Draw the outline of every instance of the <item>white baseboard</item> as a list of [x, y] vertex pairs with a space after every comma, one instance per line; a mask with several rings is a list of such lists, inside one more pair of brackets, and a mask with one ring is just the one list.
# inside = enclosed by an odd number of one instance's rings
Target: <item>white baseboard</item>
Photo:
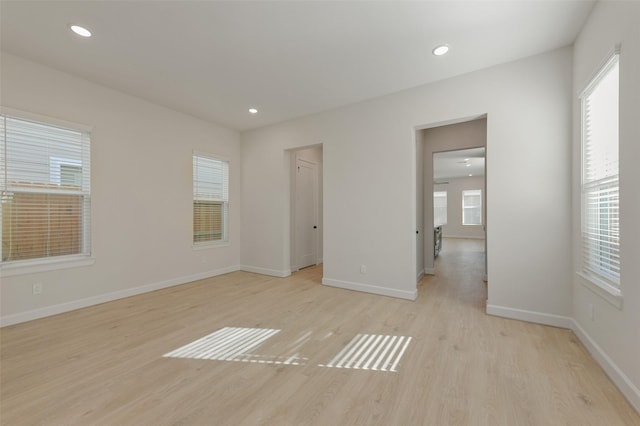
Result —
[[574, 318], [570, 328], [606, 373], [635, 409], [640, 413], [640, 391], [624, 373], [586, 332]]
[[259, 267], [247, 265], [241, 265], [240, 269], [243, 271], [255, 273], [277, 277], [281, 277], [282, 278], [287, 277], [291, 275], [291, 270], [278, 270]]
[[59, 314], [95, 305], [170, 287], [191, 282], [216, 276], [240, 270], [240, 266], [236, 265], [220, 269], [192, 275], [180, 277], [164, 281], [104, 294], [46, 307], [32, 310], [16, 314], [0, 317], [0, 327], [7, 326], [50, 316]]
[[486, 307], [486, 313], [490, 315], [540, 324], [570, 329], [572, 328], [573, 318], [551, 314], [506, 307], [487, 304]]
[[429, 275], [435, 275], [435, 268], [425, 268], [424, 270], [424, 274]]
[[331, 279], [323, 277], [322, 284], [325, 285], [344, 289], [357, 291], [393, 297], [410, 300], [415, 300], [417, 297], [417, 289], [410, 291], [393, 289], [366, 284]]
[[424, 277], [425, 273], [423, 268], [422, 270], [420, 270], [417, 274], [417, 278], [416, 282], [420, 282], [420, 280]]

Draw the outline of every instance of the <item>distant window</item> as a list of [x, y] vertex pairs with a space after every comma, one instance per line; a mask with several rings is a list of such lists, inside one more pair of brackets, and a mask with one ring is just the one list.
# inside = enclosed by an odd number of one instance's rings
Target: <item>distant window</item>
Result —
[[435, 191], [433, 195], [434, 197], [434, 227], [442, 226], [447, 224], [447, 191]]
[[2, 229], [2, 262], [8, 262], [73, 255], [90, 256], [90, 218], [91, 214], [90, 171], [90, 136], [88, 132], [8, 116], [0, 115], [0, 189], [2, 193], [1, 213]]
[[482, 225], [482, 190], [464, 190], [462, 193], [463, 225]]
[[193, 153], [193, 244], [202, 244], [228, 241], [228, 215], [229, 191], [228, 187], [229, 177], [229, 162], [203, 154]]
[[582, 272], [590, 278], [613, 288], [615, 293], [620, 285], [619, 164], [618, 116], [619, 112], [619, 54], [615, 54], [589, 84], [581, 96], [582, 104], [582, 239], [583, 257]]

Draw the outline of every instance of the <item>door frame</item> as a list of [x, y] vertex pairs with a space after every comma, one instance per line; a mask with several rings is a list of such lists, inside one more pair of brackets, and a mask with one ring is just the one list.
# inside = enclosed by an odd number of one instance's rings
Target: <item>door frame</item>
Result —
[[319, 226], [318, 228], [319, 216], [318, 212], [319, 204], [319, 200], [318, 163], [303, 158], [296, 153], [295, 158], [294, 180], [293, 185], [294, 189], [293, 194], [292, 210], [293, 214], [292, 241], [292, 259], [295, 259], [295, 267], [297, 271], [302, 267], [306, 267], [311, 265], [300, 266], [300, 258], [301, 254], [298, 249], [298, 233], [297, 233], [299, 222], [297, 196], [300, 188], [299, 179], [298, 180], [300, 163], [305, 163], [311, 166], [313, 173], [312, 189], [313, 213], [314, 232], [312, 234], [313, 260], [313, 264], [318, 264], [318, 238]]
[[317, 255], [316, 264], [323, 264], [323, 233], [324, 229], [323, 218], [323, 175], [324, 162], [323, 143], [292, 148], [284, 150], [284, 168], [286, 189], [284, 202], [285, 204], [285, 218], [284, 251], [285, 265], [289, 265], [288, 273], [298, 271], [295, 246], [295, 194], [296, 172], [296, 161], [300, 152], [314, 148], [320, 148], [321, 155], [319, 160], [316, 164], [317, 180], [317, 197], [316, 195], [318, 222], [318, 229], [316, 235], [316, 239]]

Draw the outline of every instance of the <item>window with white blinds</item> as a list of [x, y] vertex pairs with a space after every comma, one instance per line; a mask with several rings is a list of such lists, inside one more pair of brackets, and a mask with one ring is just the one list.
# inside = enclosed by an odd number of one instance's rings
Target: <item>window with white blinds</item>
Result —
[[434, 227], [442, 226], [447, 224], [447, 191], [435, 191], [433, 195], [434, 197]]
[[0, 167], [2, 263], [66, 256], [90, 256], [90, 225], [91, 209], [90, 172], [90, 136], [88, 132], [0, 114]]
[[582, 249], [583, 255], [582, 272], [590, 278], [615, 289], [619, 289], [620, 279], [619, 170], [618, 114], [619, 108], [619, 65], [618, 54], [614, 54], [611, 58], [586, 88], [581, 97], [582, 103]]
[[203, 244], [228, 241], [229, 165], [228, 161], [220, 159], [204, 154], [194, 152], [193, 157], [193, 242], [198, 245]]
[[462, 193], [462, 203], [463, 221], [463, 225], [482, 225], [482, 190], [464, 190]]

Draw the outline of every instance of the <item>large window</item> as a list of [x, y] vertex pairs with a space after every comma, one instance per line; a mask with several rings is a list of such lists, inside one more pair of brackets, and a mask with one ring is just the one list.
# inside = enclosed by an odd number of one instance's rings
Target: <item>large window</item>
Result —
[[433, 195], [434, 195], [434, 227], [442, 226], [447, 224], [447, 191], [435, 191]]
[[466, 190], [462, 191], [462, 197], [463, 225], [482, 225], [482, 191], [478, 189], [479, 190]]
[[193, 243], [198, 244], [224, 242], [228, 241], [228, 195], [229, 165], [227, 161], [203, 154], [193, 153]]
[[90, 256], [90, 136], [88, 132], [0, 114], [0, 169], [2, 257], [2, 263], [75, 255]]
[[619, 74], [618, 57], [616, 53], [595, 77], [582, 94], [582, 239], [583, 257], [582, 272], [593, 281], [616, 293], [620, 284], [619, 173], [618, 111], [619, 107]]

